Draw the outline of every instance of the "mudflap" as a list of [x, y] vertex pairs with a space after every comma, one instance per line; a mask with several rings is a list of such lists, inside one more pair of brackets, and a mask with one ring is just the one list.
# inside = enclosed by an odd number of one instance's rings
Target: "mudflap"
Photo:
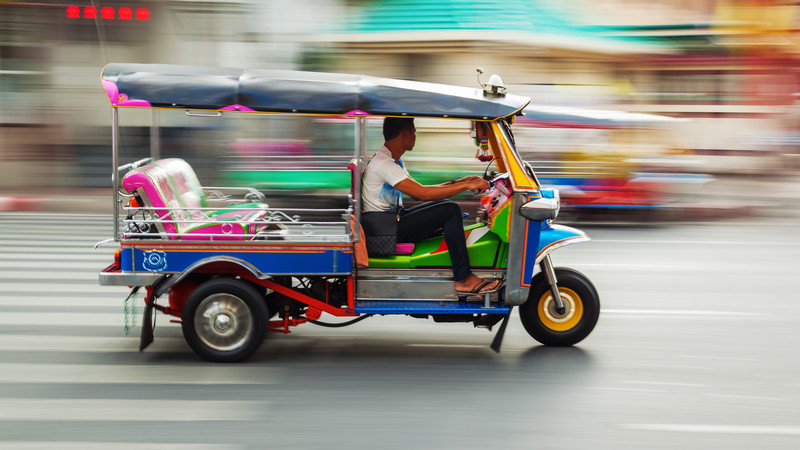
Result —
[[141, 352], [153, 342], [154, 338], [153, 313], [156, 295], [162, 285], [168, 278], [166, 275], [158, 279], [148, 290], [148, 295], [145, 300], [145, 309], [143, 314], [142, 329], [140, 339], [139, 353]]
[[500, 353], [501, 346], [504, 336], [511, 314], [511, 309], [514, 309], [509, 307], [509, 313], [504, 317], [500, 326], [490, 346], [490, 348], [496, 352], [496, 353]]

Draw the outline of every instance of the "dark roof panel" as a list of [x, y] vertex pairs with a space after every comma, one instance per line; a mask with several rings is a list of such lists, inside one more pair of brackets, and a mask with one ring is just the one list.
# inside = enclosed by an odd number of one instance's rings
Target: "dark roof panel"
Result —
[[483, 90], [463, 87], [347, 74], [289, 71], [253, 70], [192, 66], [136, 64], [110, 64], [104, 68], [102, 76], [104, 86], [113, 107], [142, 107], [211, 110], [229, 110], [267, 112], [293, 112], [314, 114], [353, 115], [364, 113], [385, 116], [446, 117], [476, 119], [493, 119], [511, 115], [522, 109], [529, 101], [528, 97], [486, 95]]

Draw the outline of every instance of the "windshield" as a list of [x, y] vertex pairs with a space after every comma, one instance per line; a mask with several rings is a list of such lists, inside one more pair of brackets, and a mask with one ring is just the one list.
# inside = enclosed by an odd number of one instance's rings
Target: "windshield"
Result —
[[521, 157], [517, 150], [516, 145], [515, 138], [508, 120], [501, 120], [498, 122], [500, 130], [512, 153], [517, 165], [524, 168], [527, 176], [534, 182], [537, 187], [541, 185], [531, 165]]

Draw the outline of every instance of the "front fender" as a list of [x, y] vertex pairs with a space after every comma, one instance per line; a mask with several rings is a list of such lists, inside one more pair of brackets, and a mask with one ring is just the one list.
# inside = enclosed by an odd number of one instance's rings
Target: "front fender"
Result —
[[571, 227], [560, 225], [551, 225], [541, 230], [539, 242], [539, 246], [535, 260], [536, 265], [549, 253], [558, 248], [575, 243], [586, 242], [590, 240], [587, 234], [580, 230]]
[[574, 228], [561, 225], [547, 225], [546, 222], [525, 221], [522, 225], [521, 234], [524, 238], [523, 245], [517, 248], [512, 247], [509, 253], [509, 283], [507, 283], [506, 302], [510, 305], [520, 305], [526, 301], [530, 286], [537, 267], [543, 258], [557, 248], [576, 243], [589, 241], [591, 239], [582, 231]]

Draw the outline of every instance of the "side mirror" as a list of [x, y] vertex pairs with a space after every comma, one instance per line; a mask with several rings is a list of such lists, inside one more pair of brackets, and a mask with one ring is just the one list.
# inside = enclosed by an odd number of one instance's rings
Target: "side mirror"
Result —
[[520, 208], [520, 214], [527, 219], [534, 221], [554, 220], [558, 215], [560, 207], [560, 197], [557, 190], [553, 189], [553, 194], [552, 198], [540, 198], [526, 202]]

